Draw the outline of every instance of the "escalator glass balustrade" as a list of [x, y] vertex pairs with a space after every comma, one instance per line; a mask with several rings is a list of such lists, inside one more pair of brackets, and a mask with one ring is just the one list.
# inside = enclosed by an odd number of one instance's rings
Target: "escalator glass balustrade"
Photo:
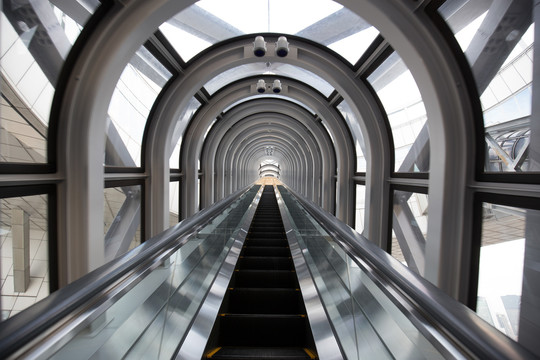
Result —
[[272, 359], [316, 359], [316, 352], [302, 296], [280, 214], [273, 187], [266, 185], [251, 225], [213, 330], [207, 349], [205, 357], [209, 359], [234, 359], [243, 358]]

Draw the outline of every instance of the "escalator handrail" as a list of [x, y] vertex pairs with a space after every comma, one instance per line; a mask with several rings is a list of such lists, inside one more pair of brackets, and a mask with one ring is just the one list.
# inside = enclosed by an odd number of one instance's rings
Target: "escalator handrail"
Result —
[[220, 214], [238, 198], [250, 189], [251, 185], [234, 193], [197, 213], [193, 216], [184, 220], [158, 235], [146, 241], [136, 248], [100, 267], [60, 289], [23, 311], [0, 323], [0, 353], [3, 357], [7, 357], [26, 345], [60, 320], [113, 284], [124, 276], [143, 264], [159, 257], [159, 255], [175, 244], [177, 239], [193, 232], [194, 228], [200, 228]]
[[440, 328], [446, 330], [470, 351], [480, 358], [493, 359], [537, 359], [534, 355], [520, 344], [514, 341], [484, 321], [474, 312], [448, 295], [424, 278], [410, 270], [386, 252], [344, 223], [312, 202], [299, 195], [288, 187], [284, 186], [308, 212], [312, 216], [319, 222], [338, 244], [353, 257], [357, 257], [367, 262], [375, 273], [379, 274], [416, 303], [419, 308], [438, 324]]

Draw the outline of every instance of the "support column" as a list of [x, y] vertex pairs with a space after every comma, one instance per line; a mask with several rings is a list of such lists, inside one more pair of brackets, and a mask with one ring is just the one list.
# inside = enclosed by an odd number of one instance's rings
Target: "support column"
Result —
[[12, 212], [12, 237], [13, 259], [14, 289], [15, 292], [26, 292], [27, 289], [30, 282], [30, 245], [29, 241], [30, 237], [29, 216], [25, 211], [18, 209], [14, 209]]

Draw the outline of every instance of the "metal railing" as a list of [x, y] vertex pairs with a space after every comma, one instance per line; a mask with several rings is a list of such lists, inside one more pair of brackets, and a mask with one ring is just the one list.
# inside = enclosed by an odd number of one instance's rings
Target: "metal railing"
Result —
[[[96, 307], [98, 302], [103, 306], [110, 306], [112, 301], [111, 297], [119, 297], [135, 286], [137, 281], [132, 279], [133, 284], [128, 285], [122, 290], [114, 290], [123, 286], [117, 286], [131, 276], [136, 278], [161, 265], [169, 257], [186, 243], [189, 236], [197, 233], [230, 207], [234, 207], [237, 200], [248, 194], [255, 195], [259, 186], [253, 187], [249, 186], [236, 192], [158, 235], [148, 240], [138, 247], [115, 259], [52, 294], [18, 314], [0, 323], [0, 353], [3, 358], [20, 356], [29, 349], [43, 348], [36, 353], [47, 354], [51, 352], [47, 350], [47, 341], [65, 342], [68, 340], [59, 340], [58, 330], [66, 327], [65, 323], [74, 322], [89, 322], [88, 315], [84, 313], [91, 307]], [[228, 222], [224, 215], [220, 222]], [[86, 315], [87, 319], [78, 319]], [[248, 199], [248, 207], [252, 199]]]
[[[491, 326], [470, 309], [449, 296], [425, 279], [410, 270], [387, 253], [348, 226], [289, 188], [278, 186], [283, 194], [287, 192], [293, 195], [293, 199], [303, 208], [326, 233], [326, 238], [331, 238], [332, 244], [337, 244], [349, 259], [344, 262], [363, 271], [364, 279], [369, 278], [378, 284], [379, 292], [390, 298], [396, 306], [406, 312], [409, 319], [445, 358], [466, 357], [489, 359], [536, 359], [536, 357], [526, 349]], [[358, 276], [353, 276], [351, 267], [343, 271], [347, 279], [342, 282], [350, 281], [349, 288], [351, 295], [358, 290]], [[306, 241], [314, 241], [319, 234], [307, 232]], [[329, 245], [320, 252], [326, 258], [333, 245]], [[311, 221], [301, 216], [296, 219], [301, 222]], [[310, 228], [304, 224], [297, 224], [305, 230]], [[332, 271], [340, 271], [334, 265]], [[328, 308], [327, 315], [331, 318]], [[291, 212], [290, 202], [288, 207]], [[338, 339], [340, 334], [335, 334]], [[442, 348], [448, 345], [447, 349]], [[338, 274], [338, 278], [343, 274]]]

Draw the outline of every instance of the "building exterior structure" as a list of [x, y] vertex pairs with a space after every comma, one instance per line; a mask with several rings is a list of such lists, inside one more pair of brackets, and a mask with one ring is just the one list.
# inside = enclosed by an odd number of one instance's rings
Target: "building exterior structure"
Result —
[[[535, 58], [535, 2], [526, 0], [322, 1], [142, 1], [54, 0], [39, 2], [5, 0], [0, 22], [2, 87], [0, 184], [2, 253], [2, 317], [13, 314], [207, 206], [264, 176], [273, 176], [351, 226], [456, 299], [475, 309], [493, 301], [491, 322], [540, 355], [535, 339], [540, 326], [539, 235], [539, 133]], [[493, 261], [502, 275], [517, 273], [507, 282], [519, 285], [501, 296], [520, 296], [518, 321], [511, 320], [503, 300], [488, 300], [494, 295], [484, 277]], [[508, 245], [501, 260], [487, 246]]]

